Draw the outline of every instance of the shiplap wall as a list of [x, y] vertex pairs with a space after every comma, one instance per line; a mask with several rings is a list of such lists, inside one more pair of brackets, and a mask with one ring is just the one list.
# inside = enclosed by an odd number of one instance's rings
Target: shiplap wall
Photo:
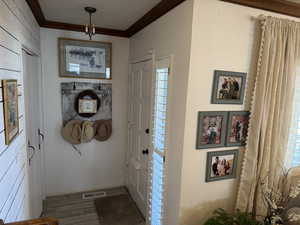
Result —
[[26, 149], [26, 133], [24, 127], [25, 123], [24, 119], [23, 76], [22, 72], [23, 68], [22, 63], [22, 48], [26, 48], [39, 55], [40, 51], [40, 46], [39, 27], [34, 18], [25, 0], [0, 0], [0, 80], [7, 79], [18, 79], [19, 101], [20, 134], [9, 146], [5, 145], [5, 141], [3, 113], [2, 87], [0, 87], [0, 218], [7, 222], [22, 220], [30, 218], [30, 212], [28, 174], [28, 163]]

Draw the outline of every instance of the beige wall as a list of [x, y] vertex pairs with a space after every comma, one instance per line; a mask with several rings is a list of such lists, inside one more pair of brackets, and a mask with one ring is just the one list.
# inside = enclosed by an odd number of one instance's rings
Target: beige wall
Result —
[[189, 62], [191, 35], [192, 13], [193, 1], [186, 1], [135, 35], [130, 40], [130, 55], [131, 61], [145, 56], [150, 51], [154, 51], [156, 59], [162, 57], [174, 55], [173, 66], [173, 72], [170, 83], [171, 89], [170, 116], [169, 147], [167, 155], [167, 174], [168, 174], [166, 203], [167, 204], [165, 225], [178, 225], [180, 186], [181, 163], [183, 144], [185, 109], [189, 66]]
[[[52, 195], [61, 194], [121, 186], [125, 185], [125, 157], [127, 146], [127, 83], [129, 56], [129, 39], [102, 35], [97, 35], [92, 38], [96, 41], [112, 42], [112, 80], [107, 81], [99, 80], [68, 78], [63, 78], [59, 77], [58, 66], [58, 50], [57, 46], [59, 37], [82, 39], [84, 40], [88, 38], [83, 32], [73, 32], [61, 30], [46, 29], [41, 28], [41, 45], [43, 73], [43, 102], [44, 114], [45, 146], [46, 188], [46, 195]], [[111, 138], [104, 142], [99, 142], [95, 140], [78, 146], [82, 153], [81, 157], [61, 136], [62, 117], [61, 102], [61, 93], [60, 86], [61, 82], [75, 82], [79, 82], [112, 83], [112, 106], [113, 132]]]
[[[206, 156], [208, 151], [214, 151], [234, 149], [235, 148], [222, 148], [206, 150], [196, 150], [195, 145], [196, 141], [197, 123], [197, 117], [198, 111], [236, 111], [248, 109], [249, 95], [248, 93], [251, 88], [256, 57], [259, 26], [255, 20], [251, 18], [263, 14], [280, 16], [275, 14], [264, 11], [223, 2], [216, 0], [195, 0], [194, 4], [190, 69], [187, 96], [187, 101], [186, 109], [182, 175], [181, 188], [181, 207], [180, 211], [181, 221], [181, 225], [201, 225], [214, 209], [221, 207], [229, 209], [233, 209], [237, 190], [238, 179], [221, 181], [206, 183], [205, 178]], [[210, 104], [213, 79], [213, 71], [216, 69], [243, 72], [248, 72], [248, 88], [245, 105], [216, 105]], [[241, 154], [244, 149], [240, 149]]]

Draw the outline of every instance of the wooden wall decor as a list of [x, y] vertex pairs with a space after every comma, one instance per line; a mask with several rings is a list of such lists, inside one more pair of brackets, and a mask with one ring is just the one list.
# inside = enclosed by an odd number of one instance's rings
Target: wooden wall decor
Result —
[[[61, 85], [62, 107], [62, 117], [64, 126], [71, 120], [85, 120], [87, 117], [81, 115], [78, 111], [79, 103], [75, 103], [80, 99], [76, 98], [84, 91], [88, 90], [92, 90], [98, 97], [100, 101], [97, 101], [97, 112], [88, 117], [90, 121], [103, 120], [112, 120], [112, 84], [106, 83], [77, 82], [62, 82]], [[92, 99], [90, 98], [84, 98], [87, 99]], [[98, 108], [98, 104], [100, 105]]]
[[[121, 37], [125, 37], [129, 38], [144, 28], [148, 25], [156, 20], [186, 0], [163, 0], [160, 2], [142, 17], [127, 29], [125, 30], [112, 29], [99, 27], [96, 27], [96, 33], [101, 34]], [[73, 24], [65, 23], [57, 21], [50, 21], [45, 18], [38, 0], [26, 0], [26, 1], [30, 8], [38, 23], [42, 27], [56, 29], [68, 30], [73, 31], [84, 31], [84, 25]]]
[[300, 18], [300, 4], [293, 2], [292, 2], [285, 0], [219, 0], [222, 1], [237, 4], [255, 8], [269, 11], [287, 15], [291, 16], [298, 17]]

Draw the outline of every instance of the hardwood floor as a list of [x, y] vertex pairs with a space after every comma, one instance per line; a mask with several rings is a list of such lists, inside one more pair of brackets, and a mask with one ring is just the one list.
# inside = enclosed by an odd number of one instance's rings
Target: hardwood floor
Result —
[[[82, 199], [82, 193], [76, 193], [74, 194], [63, 195], [59, 196], [47, 197], [44, 203], [44, 211], [43, 216], [48, 217], [53, 217], [59, 219], [59, 225], [106, 225], [101, 222], [101, 218], [99, 219], [95, 208], [94, 199], [90, 199], [86, 200]], [[122, 187], [116, 188], [111, 189], [101, 190], [106, 192], [107, 196], [111, 196], [123, 194], [127, 193], [126, 189]]]

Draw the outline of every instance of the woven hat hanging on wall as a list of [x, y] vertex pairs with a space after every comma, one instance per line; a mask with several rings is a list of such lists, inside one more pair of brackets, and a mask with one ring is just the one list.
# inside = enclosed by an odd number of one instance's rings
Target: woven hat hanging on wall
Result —
[[89, 142], [94, 138], [95, 134], [95, 130], [93, 124], [93, 122], [88, 121], [84, 121], [82, 124], [82, 129], [81, 142], [83, 143], [87, 143]]
[[110, 137], [112, 133], [112, 120], [99, 120], [94, 123], [94, 124], [96, 132], [95, 137], [95, 139], [102, 142], [108, 140]]
[[71, 120], [63, 127], [61, 133], [62, 133], [62, 137], [68, 142], [72, 144], [76, 145], [81, 143], [81, 138], [82, 132], [81, 125], [82, 121], [78, 120]]

